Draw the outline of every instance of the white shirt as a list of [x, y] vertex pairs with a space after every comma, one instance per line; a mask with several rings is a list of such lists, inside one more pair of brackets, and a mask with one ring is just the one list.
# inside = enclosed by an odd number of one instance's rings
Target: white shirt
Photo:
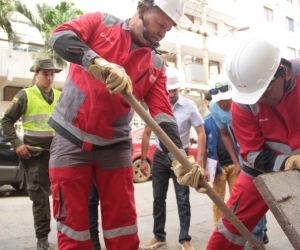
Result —
[[[196, 127], [202, 125], [203, 125], [204, 121], [196, 105], [193, 101], [186, 98], [180, 95], [179, 96], [177, 102], [173, 105], [172, 110], [177, 122], [179, 131], [180, 138], [182, 142], [183, 146], [184, 149], [189, 148], [190, 144], [190, 132], [191, 126]], [[156, 145], [159, 150], [162, 150], [159, 145], [159, 141], [157, 137], [156, 138]]]

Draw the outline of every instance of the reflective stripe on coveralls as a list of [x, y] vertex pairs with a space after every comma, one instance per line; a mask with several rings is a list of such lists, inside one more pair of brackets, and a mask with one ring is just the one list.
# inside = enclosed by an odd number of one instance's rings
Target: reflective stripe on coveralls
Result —
[[[90, 232], [89, 230], [79, 231], [75, 231], [66, 225], [58, 221], [57, 224], [57, 230], [66, 235], [70, 238], [79, 241], [84, 241], [90, 239]], [[137, 232], [137, 224], [135, 224], [131, 226], [126, 226], [114, 229], [108, 230], [103, 230], [103, 236], [108, 239], [110, 239], [121, 236], [133, 234]]]
[[[278, 155], [276, 158], [275, 163], [273, 169], [273, 171], [280, 171], [280, 169], [284, 160], [285, 160], [287, 156], [292, 154], [296, 154], [298, 153], [298, 149], [297, 149], [294, 151], [293, 152], [289, 145], [282, 143], [278, 142], [274, 142], [267, 140], [265, 140], [265, 144], [268, 148], [277, 152], [279, 152], [283, 153], [282, 155]], [[246, 165], [250, 167], [254, 168], [254, 164], [255, 160], [262, 151], [250, 151], [247, 156], [247, 162], [245, 162]]]
[[75, 240], [78, 241], [85, 241], [90, 239], [90, 234], [89, 230], [79, 231], [75, 231], [73, 230], [69, 227], [64, 224], [57, 221], [57, 230], [66, 235], [70, 238]]
[[109, 239], [125, 235], [129, 235], [133, 234], [137, 232], [137, 224], [133, 224], [135, 225], [129, 226], [119, 227], [119, 228], [108, 230], [103, 230], [103, 236], [108, 239]]
[[221, 218], [218, 222], [217, 226], [219, 233], [223, 234], [225, 238], [231, 242], [236, 245], [243, 246], [246, 244], [246, 239], [245, 241], [244, 237], [236, 235], [228, 231], [223, 222]]

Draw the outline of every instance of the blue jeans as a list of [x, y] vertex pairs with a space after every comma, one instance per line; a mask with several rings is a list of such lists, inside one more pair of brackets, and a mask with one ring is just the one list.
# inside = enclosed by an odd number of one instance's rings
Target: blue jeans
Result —
[[98, 191], [94, 182], [93, 180], [92, 183], [92, 188], [89, 197], [89, 203], [88, 207], [89, 211], [89, 217], [90, 231], [98, 231], [98, 216], [99, 206], [98, 208], [99, 202], [99, 196]]
[[155, 236], [158, 240], [165, 240], [166, 236], [166, 233], [164, 229], [166, 220], [166, 199], [169, 182], [169, 178], [172, 177], [175, 189], [178, 211], [180, 222], [180, 228], [179, 241], [182, 245], [183, 242], [190, 241], [191, 237], [188, 233], [190, 225], [191, 211], [190, 213], [189, 191], [189, 187], [178, 184], [177, 179], [174, 173], [170, 168], [171, 167], [171, 163], [168, 157], [159, 154], [155, 152], [152, 170], [152, 181], [154, 201], [153, 202], [153, 209], [154, 225], [153, 232]]
[[267, 224], [266, 215], [264, 215], [264, 216], [259, 222], [252, 232], [252, 234], [255, 238], [260, 240], [261, 241], [263, 240], [264, 232], [267, 231], [266, 222]]

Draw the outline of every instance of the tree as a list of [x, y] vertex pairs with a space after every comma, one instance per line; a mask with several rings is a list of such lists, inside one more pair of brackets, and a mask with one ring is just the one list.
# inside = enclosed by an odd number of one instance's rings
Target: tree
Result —
[[41, 4], [36, 4], [38, 16], [36, 17], [31, 11], [27, 9], [26, 5], [22, 4], [17, 0], [16, 5], [16, 11], [22, 14], [29, 19], [32, 24], [38, 29], [42, 36], [44, 40], [45, 45], [44, 46], [45, 57], [48, 56], [56, 61], [57, 65], [62, 66], [66, 66], [66, 61], [57, 55], [48, 44], [49, 37], [54, 29], [60, 25], [72, 19], [75, 19], [83, 13], [83, 11], [74, 7], [76, 5], [71, 2], [63, 1], [59, 4], [54, 7], [54, 8], [49, 5], [45, 3]]
[[14, 10], [14, 1], [12, 0], [0, 0], [0, 28], [1, 28], [6, 32], [8, 36], [8, 40], [11, 41], [13, 36], [14, 36], [14, 32], [13, 32], [11, 24], [8, 19], [9, 13], [10, 12]]

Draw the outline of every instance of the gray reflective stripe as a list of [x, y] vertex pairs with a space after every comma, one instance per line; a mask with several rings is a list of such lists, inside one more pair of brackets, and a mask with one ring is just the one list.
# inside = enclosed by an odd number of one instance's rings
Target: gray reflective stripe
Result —
[[251, 167], [254, 168], [254, 164], [255, 160], [257, 157], [261, 152], [262, 151], [250, 151], [247, 156], [247, 162], [244, 162], [246, 165]]
[[241, 236], [233, 234], [234, 233], [229, 232], [223, 223], [222, 219], [221, 219], [218, 221], [218, 225], [217, 225], [219, 233], [221, 233], [227, 240], [236, 245], [240, 246], [244, 246], [246, 244], [246, 240]]
[[[276, 158], [275, 163], [273, 169], [273, 171], [279, 171], [282, 164], [282, 163], [286, 157], [294, 153], [298, 151], [296, 149], [293, 153], [291, 149], [287, 144], [275, 142], [267, 141], [266, 139], [265, 143], [267, 147], [278, 152], [280, 152], [284, 154], [282, 155], [278, 155]], [[247, 156], [247, 162], [244, 162], [246, 165], [253, 168], [254, 167], [254, 163], [257, 157], [262, 151], [250, 151]]]
[[281, 169], [281, 168], [283, 161], [289, 156], [285, 155], [280, 155], [276, 157], [275, 163], [273, 169], [274, 172], [282, 170]]
[[22, 118], [22, 122], [26, 122], [38, 120], [43, 119], [47, 119], [51, 116], [48, 114], [38, 114], [40, 115], [36, 115], [24, 117]]
[[35, 131], [25, 130], [24, 133], [24, 135], [33, 136], [39, 137], [48, 136], [54, 136], [55, 134], [55, 132], [53, 131]]
[[113, 138], [111, 141], [110, 139], [106, 139], [102, 137], [91, 134], [86, 133], [83, 131], [75, 127], [70, 123], [55, 110], [54, 111], [51, 117], [54, 120], [61, 126], [79, 139], [79, 140], [87, 142], [93, 144], [101, 146], [104, 146], [112, 144], [123, 141], [129, 141], [127, 140], [131, 138], [131, 136], [129, 132], [127, 137], [125, 136], [118, 138]]
[[90, 239], [90, 234], [89, 230], [79, 231], [75, 231], [69, 227], [63, 224], [58, 221], [57, 224], [57, 230], [61, 232], [63, 234], [74, 240], [79, 241], [85, 241]]
[[287, 155], [291, 155], [292, 154], [292, 150], [291, 150], [290, 146], [287, 145], [287, 144], [275, 142], [267, 141], [265, 142], [267, 146], [271, 149], [282, 153]]
[[161, 122], [165, 122], [176, 123], [177, 124], [175, 117], [169, 116], [171, 115], [163, 114], [159, 113], [161, 114], [156, 115], [154, 118], [154, 119], [157, 123], [158, 124], [163, 123]]
[[107, 239], [109, 239], [121, 236], [134, 234], [135, 233], [137, 232], [137, 224], [135, 224], [131, 226], [126, 226], [114, 229], [108, 230], [103, 230], [103, 236]]
[[294, 150], [292, 154], [300, 154], [300, 148], [299, 148], [295, 150]]

